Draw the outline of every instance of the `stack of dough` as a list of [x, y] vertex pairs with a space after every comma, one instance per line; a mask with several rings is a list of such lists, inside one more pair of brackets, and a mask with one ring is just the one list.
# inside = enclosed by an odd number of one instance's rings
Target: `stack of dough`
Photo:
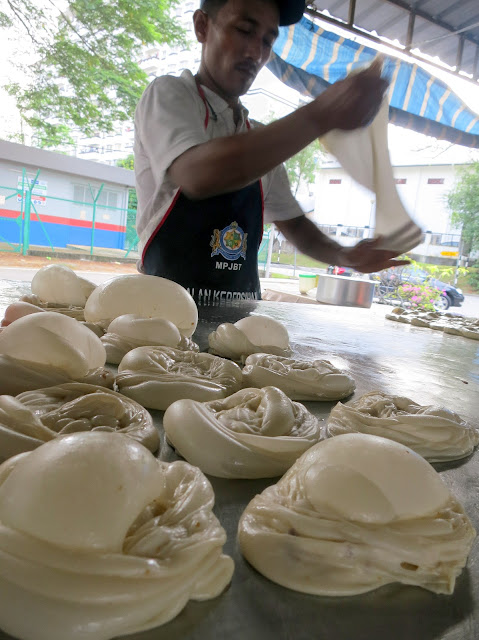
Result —
[[243, 385], [253, 387], [274, 386], [280, 389], [291, 399], [303, 401], [330, 400], [338, 400], [348, 396], [355, 390], [355, 382], [349, 375], [333, 366], [328, 360], [317, 360], [307, 361], [260, 353], [247, 356], [243, 370]]
[[468, 424], [457, 414], [442, 407], [434, 406], [422, 406], [407, 398], [390, 395], [374, 390], [348, 405], [338, 403], [331, 412], [327, 425], [328, 435], [333, 436], [355, 432], [381, 436], [404, 444], [431, 462], [436, 462], [460, 459], [470, 454], [479, 442], [479, 431]]
[[100, 340], [94, 333], [72, 318], [53, 312], [31, 313], [20, 318], [5, 328], [0, 334], [0, 394], [16, 395], [24, 391], [41, 388], [75, 380], [103, 386], [112, 385], [113, 377], [104, 367], [106, 356], [105, 350]]
[[159, 436], [149, 412], [136, 402], [109, 389], [92, 385], [77, 383], [68, 383], [62, 385], [21, 393], [16, 399], [10, 396], [0, 396], [0, 461], [26, 451], [30, 451], [60, 435], [77, 432], [91, 431], [105, 431], [123, 434], [136, 440], [153, 452], [157, 450], [159, 445]]
[[118, 316], [133, 314], [138, 317], [145, 318], [162, 318], [173, 323], [182, 335], [188, 338], [194, 333], [198, 320], [198, 312], [195, 302], [188, 292], [180, 285], [167, 279], [155, 276], [143, 275], [126, 275], [114, 278], [98, 286], [88, 300], [85, 307], [85, 320], [89, 322], [100, 323], [106, 328]]
[[266, 316], [257, 315], [243, 318], [234, 324], [226, 323], [222, 324], [208, 336], [210, 352], [220, 356], [241, 362], [249, 355], [255, 353], [270, 353], [282, 356], [288, 356], [291, 352], [287, 329], [282, 323]]
[[107, 332], [100, 338], [105, 347], [107, 356], [107, 363], [119, 364], [124, 356], [133, 349], [142, 346], [166, 346], [182, 350], [199, 351], [198, 345], [180, 333], [179, 329], [171, 321], [157, 317], [145, 318], [131, 314], [125, 314], [114, 319], [108, 327]]
[[239, 523], [239, 542], [246, 559], [259, 571], [271, 580], [294, 590], [319, 595], [338, 596], [360, 594], [394, 582], [419, 586], [437, 593], [452, 594], [457, 577], [466, 563], [475, 532], [461, 505], [450, 493], [435, 470], [421, 457], [408, 448], [391, 440], [363, 434], [348, 434], [322, 441], [303, 454], [277, 484], [267, 488], [248, 505]]
[[205, 600], [218, 596], [231, 580], [234, 561], [221, 553], [227, 535], [212, 512], [214, 495], [210, 484], [199, 470], [183, 462], [165, 463], [158, 460], [146, 449], [132, 439], [107, 433], [67, 435], [54, 440], [33, 451], [12, 458], [0, 466], [0, 627], [7, 633], [24, 640], [104, 640], [149, 629], [166, 622], [177, 616], [190, 599]]
[[299, 403], [293, 402], [278, 389], [271, 387], [260, 389], [243, 389], [225, 399], [202, 403], [186, 399], [175, 402], [167, 410], [164, 416], [163, 423], [167, 439], [187, 461], [200, 467], [203, 472], [214, 476], [228, 478], [257, 478], [277, 476], [285, 472], [302, 453], [321, 439], [321, 430], [319, 421]]
[[206, 353], [198, 353], [191, 351], [183, 351], [167, 347], [139, 347], [129, 352], [121, 361], [115, 381], [120, 392], [134, 399], [144, 406], [153, 409], [165, 410], [169, 405], [177, 400], [185, 398], [201, 401], [205, 401], [223, 398], [232, 394], [241, 388], [242, 374], [238, 365], [228, 360]]

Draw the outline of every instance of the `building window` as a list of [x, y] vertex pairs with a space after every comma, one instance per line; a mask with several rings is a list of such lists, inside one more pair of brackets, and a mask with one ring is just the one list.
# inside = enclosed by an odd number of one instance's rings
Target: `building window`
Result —
[[[92, 204], [93, 202], [92, 194], [88, 185], [81, 185], [75, 184], [73, 187], [73, 199], [76, 204]], [[118, 207], [119, 192], [104, 188], [101, 193], [96, 203], [101, 206], [114, 207], [114, 208]], [[93, 188], [93, 196], [96, 197], [98, 190], [97, 188]]]
[[427, 182], [427, 184], [433, 184], [435, 185], [440, 184], [444, 184], [444, 178], [429, 178]]
[[405, 178], [396, 178], [395, 181], [396, 184], [405, 184], [407, 183], [407, 179]]
[[335, 185], [343, 183], [341, 179], [330, 179], [329, 182], [329, 184]]

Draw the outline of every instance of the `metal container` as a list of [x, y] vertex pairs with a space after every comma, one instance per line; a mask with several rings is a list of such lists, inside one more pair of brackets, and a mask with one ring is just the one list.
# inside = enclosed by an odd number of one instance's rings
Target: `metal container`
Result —
[[364, 279], [331, 275], [321, 274], [318, 282], [316, 298], [321, 303], [341, 306], [370, 308], [373, 300], [375, 283]]

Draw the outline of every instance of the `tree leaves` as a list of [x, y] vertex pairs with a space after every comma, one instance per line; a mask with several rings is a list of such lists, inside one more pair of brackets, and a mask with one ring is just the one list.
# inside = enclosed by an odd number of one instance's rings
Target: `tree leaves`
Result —
[[23, 120], [33, 128], [40, 146], [49, 147], [72, 142], [71, 130], [74, 129], [86, 136], [93, 136], [96, 132], [111, 133], [118, 123], [132, 119], [136, 105], [149, 79], [137, 62], [145, 45], [159, 43], [186, 44], [184, 31], [176, 24], [170, 14], [170, 8], [176, 4], [176, 0], [137, 0], [133, 3], [126, 0], [71, 0], [63, 11], [57, 9], [57, 3], [47, 0], [47, 6], [33, 4], [28, 0], [7, 0], [7, 11], [0, 13], [0, 25], [14, 25], [31, 38], [33, 63], [30, 67], [30, 82], [26, 87], [12, 81], [7, 87], [8, 92], [14, 96]]
[[299, 188], [302, 183], [306, 185], [314, 183], [316, 174], [319, 168], [319, 160], [321, 156], [321, 147], [319, 141], [316, 140], [303, 149], [297, 154], [285, 162], [286, 169], [290, 183], [293, 196], [297, 195]]
[[462, 237], [465, 244], [465, 254], [479, 248], [479, 162], [475, 162], [459, 171], [459, 180], [448, 196], [448, 204], [452, 211], [451, 219], [453, 224], [462, 224]]

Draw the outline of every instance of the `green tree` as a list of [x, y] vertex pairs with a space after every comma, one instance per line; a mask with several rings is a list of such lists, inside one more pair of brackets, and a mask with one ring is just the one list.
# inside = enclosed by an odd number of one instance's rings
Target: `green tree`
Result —
[[[129, 189], [128, 198], [127, 226], [126, 231], [126, 245], [128, 248], [137, 244], [138, 238], [136, 231], [137, 200], [137, 194], [135, 189]], [[130, 154], [125, 158], [117, 161], [117, 166], [134, 171], [134, 155]]]
[[467, 255], [472, 251], [479, 249], [479, 162], [475, 162], [463, 168], [459, 172], [459, 179], [449, 194], [447, 198], [449, 206], [452, 212], [451, 219], [454, 224], [462, 226], [462, 237], [464, 244], [463, 253]]
[[319, 141], [315, 140], [308, 146], [303, 149], [297, 154], [285, 162], [286, 169], [290, 183], [293, 195], [296, 196], [301, 185], [306, 185], [314, 183], [316, 174], [319, 168], [322, 151]]
[[135, 107], [148, 82], [147, 74], [137, 64], [144, 45], [186, 43], [184, 31], [176, 25], [169, 10], [178, 0], [137, 0], [133, 3], [123, 0], [68, 0], [63, 8], [53, 0], [8, 0], [0, 10], [0, 29], [15, 29], [20, 37], [29, 37], [30, 56], [29, 83], [25, 86], [17, 82], [10, 82], [5, 89], [14, 96], [22, 119], [32, 128], [40, 146], [48, 147], [72, 143], [71, 131], [72, 127], [89, 137], [99, 131], [108, 133], [113, 131], [117, 123], [132, 119]]
[[[323, 151], [320, 143], [317, 139], [303, 149], [297, 154], [289, 159], [284, 163], [287, 173], [293, 195], [296, 196], [301, 185], [313, 184], [315, 181], [316, 174], [319, 169]], [[276, 120], [280, 117], [274, 110], [270, 110], [268, 114], [263, 120], [263, 124], [268, 124]]]

